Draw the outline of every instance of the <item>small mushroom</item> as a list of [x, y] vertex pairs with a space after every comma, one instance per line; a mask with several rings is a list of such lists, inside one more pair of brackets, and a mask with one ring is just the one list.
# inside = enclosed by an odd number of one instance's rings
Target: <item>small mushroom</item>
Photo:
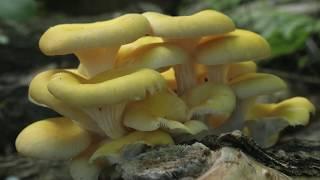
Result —
[[111, 20], [99, 22], [83, 24], [64, 24], [55, 26], [48, 29], [42, 36], [39, 42], [39, 45], [42, 52], [47, 55], [62, 55], [74, 53], [78, 58], [80, 62], [78, 69], [79, 72], [88, 78], [95, 76], [95, 75], [113, 68], [115, 59], [120, 46], [134, 41], [139, 38], [151, 33], [151, 28], [147, 19], [143, 16], [139, 14], [127, 14]]
[[116, 69], [118, 70], [111, 70], [101, 74], [89, 80], [84, 79], [67, 72], [63, 72], [55, 74], [48, 84], [48, 89], [54, 97], [68, 104], [81, 109], [89, 115], [105, 133], [109, 138], [118, 138], [124, 135], [127, 131], [122, 123], [122, 115], [127, 102], [139, 100], [144, 98], [148, 95], [151, 95], [163, 90], [166, 86], [166, 82], [162, 77], [160, 73], [150, 69], [132, 70]]
[[35, 76], [32, 80], [29, 86], [29, 97], [30, 101], [38, 105], [50, 108], [62, 115], [76, 122], [80, 127], [89, 131], [97, 133], [103, 136], [103, 132], [93, 120], [86, 113], [79, 109], [69, 105], [66, 103], [54, 97], [48, 90], [47, 86], [49, 82], [50, 79], [56, 74], [60, 72], [64, 72], [64, 70], [47, 70], [49, 71], [42, 72]]
[[140, 131], [136, 131], [132, 132], [127, 135], [117, 139], [110, 141], [105, 141], [107, 142], [101, 144], [98, 149], [94, 152], [89, 161], [92, 163], [99, 160], [107, 159], [111, 157], [119, 155], [119, 154], [124, 146], [127, 145], [137, 143], [143, 143], [151, 146], [154, 145], [159, 145], [174, 144], [174, 142], [170, 135], [160, 130], [156, 130], [158, 131], [144, 132]]
[[261, 73], [248, 73], [233, 79], [229, 84], [234, 91], [236, 95], [239, 99], [247, 99], [253, 97], [255, 97], [261, 95], [279, 91], [286, 88], [287, 87], [285, 82], [280, 78], [276, 76], [271, 74]]
[[196, 83], [193, 58], [196, 45], [200, 38], [204, 36], [220, 35], [229, 32], [233, 31], [235, 28], [234, 24], [230, 18], [223, 14], [216, 11], [210, 10], [205, 10], [198, 13], [188, 16], [178, 16], [174, 17], [161, 14], [153, 12], [149, 12], [143, 13], [150, 23], [152, 30], [152, 35], [162, 37], [166, 42], [170, 42], [176, 44], [185, 49], [189, 53], [189, 57], [186, 63], [174, 66], [175, 74], [178, 86], [178, 94], [181, 95], [187, 90], [194, 86]]
[[289, 126], [304, 126], [308, 124], [310, 118], [310, 114], [315, 112], [315, 107], [310, 101], [305, 98], [301, 97], [295, 97], [283, 101], [279, 103], [263, 104], [256, 104], [250, 107], [245, 117], [246, 122], [247, 133], [257, 142], [261, 145], [265, 147], [269, 147], [273, 145], [277, 142], [280, 132], [284, 129]]
[[60, 117], [62, 118], [52, 118], [36, 122], [28, 126], [22, 130], [16, 139], [16, 148], [18, 152], [24, 155], [37, 158], [55, 160], [67, 160], [77, 155], [86, 149], [90, 145], [91, 141], [91, 137], [89, 133], [82, 129], [69, 119]]
[[208, 77], [209, 81], [220, 83], [227, 83], [228, 78], [227, 78], [229, 63], [234, 63], [251, 60], [257, 61], [265, 58], [271, 55], [271, 50], [266, 40], [259, 35], [249, 31], [238, 29], [234, 31], [224, 35], [218, 36], [205, 37], [201, 39], [197, 48], [196, 57], [196, 61], [201, 64], [208, 65]]
[[196, 126], [197, 122], [193, 122], [195, 129], [191, 126], [187, 127], [193, 123], [184, 124], [187, 120], [187, 107], [185, 103], [178, 97], [174, 94], [169, 93], [164, 91], [149, 97], [141, 101], [134, 102], [128, 105], [124, 114], [124, 125], [133, 129], [141, 131], [153, 131], [159, 129], [167, 131], [175, 135], [175, 134], [190, 133], [188, 134], [199, 133], [196, 129], [200, 127], [200, 126], [205, 127], [200, 131], [208, 129], [200, 122]]
[[248, 73], [231, 80], [229, 83], [237, 98], [237, 104], [235, 110], [230, 118], [230, 120], [221, 127], [218, 130], [224, 132], [237, 129], [240, 130], [242, 129], [245, 121], [245, 115], [250, 107], [254, 104], [257, 97], [261, 95], [270, 94], [275, 92], [280, 91], [286, 88], [285, 82], [280, 78], [276, 76], [271, 74], [259, 73]]
[[188, 115], [188, 119], [203, 119], [200, 117], [206, 117], [207, 121], [212, 127], [216, 127], [220, 124], [227, 120], [234, 110], [236, 103], [236, 99], [235, 95], [233, 91], [229, 86], [221, 84], [217, 84], [208, 82], [200, 85], [186, 92], [183, 98], [187, 104], [190, 109]]
[[263, 104], [255, 104], [254, 106], [250, 107], [250, 109], [246, 115], [246, 119], [248, 120], [252, 120], [269, 117], [277, 117], [284, 120], [288, 122], [288, 124], [292, 126], [301, 125], [307, 125], [309, 121], [310, 115], [310, 113], [314, 113], [315, 112], [315, 108], [313, 104], [307, 99], [302, 97], [295, 97], [283, 101], [279, 103]]

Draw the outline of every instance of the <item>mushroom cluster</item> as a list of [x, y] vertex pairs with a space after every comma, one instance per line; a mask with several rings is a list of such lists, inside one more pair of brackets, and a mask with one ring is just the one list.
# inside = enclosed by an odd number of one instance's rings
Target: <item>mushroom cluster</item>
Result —
[[[61, 69], [49, 70], [36, 75], [30, 84], [29, 99], [34, 103], [54, 110], [63, 116], [39, 121], [28, 126], [19, 134], [16, 140], [17, 151], [25, 155], [38, 158], [57, 160], [70, 160], [70, 171], [73, 179], [97, 180], [102, 168], [113, 164], [117, 156], [124, 146], [133, 143], [142, 143], [153, 145], [174, 144], [173, 137], [185, 134], [195, 134], [208, 130], [218, 133], [239, 129], [244, 131], [263, 144], [271, 145], [275, 143], [279, 132], [288, 125], [304, 125], [308, 123], [310, 112], [314, 112], [314, 106], [305, 98], [297, 97], [275, 104], [258, 103], [257, 98], [262, 95], [273, 94], [286, 88], [285, 82], [275, 75], [256, 72], [256, 61], [266, 58], [271, 54], [269, 44], [260, 36], [252, 32], [236, 28], [231, 19], [224, 14], [211, 10], [205, 10], [189, 16], [178, 16], [174, 17], [152, 12], [140, 14], [127, 14], [108, 21], [83, 24], [64, 24], [49, 28], [42, 36], [39, 43], [40, 48], [43, 53], [50, 56], [72, 54], [76, 55], [80, 62], [76, 69]], [[269, 124], [274, 121], [282, 122], [281, 128], [259, 133], [255, 122]]]

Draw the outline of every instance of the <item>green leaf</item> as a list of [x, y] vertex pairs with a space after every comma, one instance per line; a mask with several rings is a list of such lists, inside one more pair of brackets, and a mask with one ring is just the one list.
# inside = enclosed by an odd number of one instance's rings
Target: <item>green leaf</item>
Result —
[[36, 14], [37, 9], [37, 5], [35, 1], [33, 0], [1, 0], [0, 3], [0, 19], [5, 19], [16, 20], [20, 21], [25, 20], [32, 17]]

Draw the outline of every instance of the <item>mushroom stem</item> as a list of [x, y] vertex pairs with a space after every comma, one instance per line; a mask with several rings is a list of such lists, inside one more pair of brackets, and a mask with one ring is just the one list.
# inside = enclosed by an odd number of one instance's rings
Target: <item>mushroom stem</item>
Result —
[[228, 121], [225, 123], [220, 127], [217, 130], [221, 133], [227, 132], [235, 130], [242, 130], [244, 126], [245, 120], [245, 115], [248, 113], [246, 113], [252, 104], [255, 102], [256, 98], [257, 97], [252, 97], [254, 98], [250, 98], [242, 100], [238, 99], [236, 105], [236, 107]]
[[88, 114], [93, 120], [95, 120], [99, 127], [104, 131], [107, 136], [113, 139], [121, 137], [127, 133], [127, 131], [123, 125], [122, 122], [122, 115], [124, 111], [125, 107], [127, 103], [120, 103], [118, 104], [110, 105], [106, 105], [98, 107], [90, 107], [82, 108], [82, 110]]
[[190, 56], [190, 58], [187, 63], [177, 65], [173, 66], [175, 72], [175, 76], [177, 84], [177, 91], [178, 95], [181, 95], [186, 91], [190, 89], [196, 85], [195, 70], [194, 64], [192, 60], [193, 53], [199, 40], [199, 38], [184, 38], [180, 39], [168, 38], [163, 38], [165, 42], [169, 42], [178, 46], [185, 50]]
[[75, 53], [75, 54], [78, 58], [80, 60], [80, 64], [78, 68], [78, 72], [88, 78], [90, 78], [100, 73], [108, 70], [113, 68], [118, 50], [119, 50], [119, 47], [114, 47], [112, 48], [98, 48], [86, 50], [83, 50]]
[[174, 66], [173, 68], [174, 68], [177, 85], [177, 91], [178, 95], [182, 95], [182, 94], [196, 85], [196, 82], [194, 68], [192, 63], [185, 63], [187, 64], [182, 64]]
[[222, 64], [218, 65], [214, 65], [208, 66], [208, 80], [211, 82], [217, 83], [226, 84], [228, 80], [227, 78], [228, 70], [229, 69], [227, 64]]
[[90, 163], [89, 160], [91, 156], [96, 150], [100, 144], [100, 141], [98, 141], [90, 144], [90, 146], [84, 151], [72, 159], [69, 165], [69, 170], [71, 177], [75, 180], [98, 180], [100, 172], [103, 168], [101, 164], [97, 163]]

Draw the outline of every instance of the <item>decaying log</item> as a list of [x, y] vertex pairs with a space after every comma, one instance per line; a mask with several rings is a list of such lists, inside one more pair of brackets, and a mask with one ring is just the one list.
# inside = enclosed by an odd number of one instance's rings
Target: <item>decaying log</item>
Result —
[[207, 147], [200, 143], [195, 143], [191, 145], [174, 145], [147, 149], [147, 151], [136, 156], [131, 156], [131, 158], [124, 158], [116, 163], [115, 171], [118, 176], [106, 176], [100, 179], [112, 179], [135, 180], [171, 180], [176, 179], [191, 180], [195, 179], [200, 180], [209, 180], [213, 179], [224, 180], [229, 179], [246, 180], [250, 179], [269, 180], [289, 180], [291, 178], [278, 171], [265, 166], [251, 158], [236, 148], [225, 147], [212, 151]]
[[[265, 149], [259, 147], [256, 143], [240, 133], [240, 131], [218, 135], [204, 134], [197, 136], [185, 136], [179, 140], [177, 138], [177, 145], [173, 145], [152, 147], [142, 144], [137, 144], [129, 145], [124, 148], [119, 156], [112, 157], [113, 166], [102, 171], [100, 180], [118, 180], [122, 179], [127, 180], [143, 180], [148, 179], [152, 180], [181, 179], [185, 180], [228, 179], [235, 179], [242, 180], [246, 179], [286, 180], [295, 177], [309, 177], [312, 179], [319, 179], [320, 175], [320, 143], [313, 141], [305, 141], [291, 140], [271, 148]], [[62, 162], [38, 160], [16, 156], [10, 156], [0, 159], [0, 177], [3, 178], [12, 176], [27, 180], [36, 177], [46, 177], [48, 180], [57, 178], [62, 180], [70, 178], [68, 171], [68, 167]]]
[[213, 150], [218, 149], [222, 147], [232, 147], [237, 148], [249, 155], [259, 162], [267, 166], [280, 171], [290, 176], [301, 176], [316, 177], [320, 177], [320, 145], [319, 141], [302, 141], [294, 140], [285, 144], [266, 149], [263, 149], [260, 147], [252, 140], [243, 135], [240, 131], [233, 131], [235, 132], [218, 135], [204, 135], [196, 137], [190, 137], [178, 143], [185, 144], [192, 144], [196, 142], [200, 142], [208, 147]]

